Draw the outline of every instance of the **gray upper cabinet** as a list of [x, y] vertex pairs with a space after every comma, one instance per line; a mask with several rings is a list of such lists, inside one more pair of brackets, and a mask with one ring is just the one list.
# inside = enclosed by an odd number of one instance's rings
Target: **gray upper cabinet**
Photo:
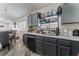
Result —
[[35, 13], [29, 16], [28, 17], [28, 26], [38, 26], [38, 13]]
[[31, 19], [32, 19], [31, 15], [29, 16], [28, 17], [28, 26], [31, 26]]
[[79, 22], [79, 4], [71, 3], [66, 3], [68, 4], [63, 4], [62, 11], [62, 23], [70, 23], [75, 22]]
[[32, 26], [38, 26], [38, 13], [36, 13], [32, 15]]

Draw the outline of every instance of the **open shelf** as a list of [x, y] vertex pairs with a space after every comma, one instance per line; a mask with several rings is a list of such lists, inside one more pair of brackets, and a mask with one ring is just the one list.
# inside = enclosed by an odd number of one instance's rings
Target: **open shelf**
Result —
[[39, 20], [40, 24], [44, 24], [53, 22], [57, 22], [58, 20], [58, 16], [56, 15], [54, 16], [52, 16], [44, 18]]
[[42, 19], [49, 19], [54, 18], [59, 16], [56, 15], [54, 16], [52, 16], [44, 18]]

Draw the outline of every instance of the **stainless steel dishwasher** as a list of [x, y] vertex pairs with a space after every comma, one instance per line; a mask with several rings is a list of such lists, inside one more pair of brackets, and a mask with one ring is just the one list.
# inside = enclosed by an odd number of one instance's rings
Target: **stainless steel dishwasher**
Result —
[[28, 35], [27, 38], [27, 47], [34, 52], [36, 51], [35, 44], [35, 38], [37, 37], [30, 35]]

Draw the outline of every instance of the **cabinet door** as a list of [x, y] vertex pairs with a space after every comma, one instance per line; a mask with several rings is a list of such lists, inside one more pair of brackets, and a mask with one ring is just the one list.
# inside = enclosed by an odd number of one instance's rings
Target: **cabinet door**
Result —
[[27, 45], [27, 38], [25, 37], [23, 37], [23, 44], [26, 45]]
[[26, 45], [27, 45], [27, 35], [23, 35], [23, 44]]
[[63, 5], [62, 10], [63, 13], [62, 18], [63, 16], [62, 22], [65, 23], [66, 23], [79, 22], [79, 12], [78, 14], [79, 10], [79, 4], [69, 3], [67, 3]]
[[56, 56], [56, 44], [45, 42], [44, 43], [44, 55], [51, 56]]
[[41, 54], [39, 55], [43, 55], [43, 41], [37, 40], [36, 41], [36, 53]]
[[28, 16], [28, 26], [31, 26], [31, 20], [32, 20], [31, 16]]
[[71, 55], [74, 56], [79, 56], [79, 41], [71, 41]]
[[70, 56], [70, 47], [69, 47], [58, 45], [58, 56]]
[[38, 26], [38, 13], [36, 13], [32, 15], [32, 26]]

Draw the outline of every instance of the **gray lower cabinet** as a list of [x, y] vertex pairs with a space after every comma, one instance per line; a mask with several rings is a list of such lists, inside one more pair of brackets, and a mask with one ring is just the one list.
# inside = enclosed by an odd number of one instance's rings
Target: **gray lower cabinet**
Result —
[[44, 55], [47, 56], [56, 56], [56, 44], [50, 43], [48, 42], [44, 42]]
[[62, 46], [63, 45], [58, 45], [58, 56], [70, 56], [70, 47]]
[[27, 45], [27, 35], [25, 33], [23, 36], [23, 44], [26, 45]]
[[78, 43], [73, 41], [72, 43], [71, 41], [71, 47], [70, 45], [70, 41], [68, 40], [58, 39], [57, 41], [57, 38], [46, 37], [40, 36], [34, 36], [36, 37], [24, 34], [23, 37], [23, 42], [28, 48], [34, 52], [35, 52], [40, 55], [49, 56], [70, 56], [71, 55], [71, 51], [72, 51], [72, 55], [77, 55], [77, 54], [79, 51], [79, 50], [77, 49], [79, 45], [79, 41]]
[[71, 56], [79, 56], [79, 41], [71, 41]]
[[40, 55], [43, 55], [43, 41], [40, 40], [36, 40], [36, 53]]
[[70, 56], [71, 54], [71, 41], [66, 39], [58, 39], [58, 56]]

